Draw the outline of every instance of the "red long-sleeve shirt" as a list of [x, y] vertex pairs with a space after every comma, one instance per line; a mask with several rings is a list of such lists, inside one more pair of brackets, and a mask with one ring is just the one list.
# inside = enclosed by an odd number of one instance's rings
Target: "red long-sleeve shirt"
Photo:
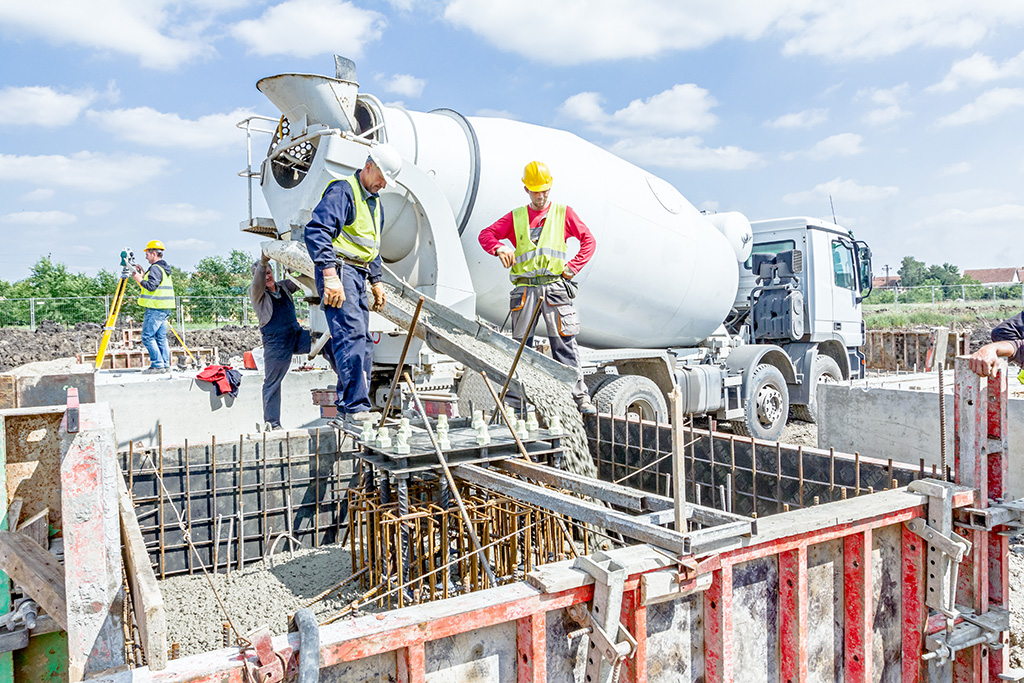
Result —
[[[591, 232], [571, 207], [566, 206], [565, 230], [565, 239], [576, 238], [580, 244], [579, 252], [567, 263], [567, 267], [575, 274], [580, 272], [592, 256], [596, 248], [596, 241]], [[501, 245], [501, 240], [508, 240], [514, 247], [516, 243], [512, 212], [508, 212], [494, 223], [481, 231], [478, 238], [481, 247], [489, 254], [494, 255], [496, 251]], [[531, 227], [539, 215], [548, 211], [550, 204], [544, 209], [538, 212], [531, 205], [527, 205], [528, 217]]]

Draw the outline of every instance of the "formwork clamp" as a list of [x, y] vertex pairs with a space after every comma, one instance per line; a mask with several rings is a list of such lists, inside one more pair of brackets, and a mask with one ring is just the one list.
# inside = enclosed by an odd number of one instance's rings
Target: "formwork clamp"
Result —
[[249, 683], [280, 683], [286, 678], [295, 673], [293, 653], [293, 647], [287, 646], [278, 651], [274, 649], [271, 636], [269, 630], [265, 625], [244, 636], [244, 639], [256, 653], [259, 666], [246, 659], [244, 663], [244, 672]]
[[[981, 645], [997, 650], [1005, 647], [1002, 635], [1009, 630], [1009, 612], [1003, 608], [992, 607], [983, 614], [964, 613], [959, 616], [963, 619], [950, 630], [927, 636], [926, 641], [927, 652], [921, 658], [928, 663], [929, 680], [933, 683], [944, 683], [953, 681], [953, 663], [958, 651]], [[999, 676], [1001, 680], [1020, 681], [1024, 676], [1024, 671], [1017, 669], [1010, 669]]]
[[996, 532], [1005, 535], [1015, 535], [1017, 531], [1024, 527], [1024, 498], [1015, 501], [991, 503], [987, 508], [976, 508], [970, 507], [957, 510], [958, 525], [964, 528], [993, 532], [998, 527], [1008, 527], [1006, 529]]
[[587, 663], [585, 680], [597, 683], [610, 683], [618, 680], [622, 662], [635, 654], [638, 642], [621, 623], [620, 618], [625, 581], [629, 573], [627, 566], [620, 563], [600, 551], [589, 556], [582, 556], [576, 559], [574, 566], [586, 572], [594, 578], [594, 595], [589, 611], [583, 603], [567, 607], [568, 615], [579, 623], [582, 628], [569, 634], [569, 639], [585, 634], [589, 636], [589, 645], [586, 651]]
[[952, 483], [929, 479], [924, 479], [910, 482], [908, 491], [928, 496], [928, 519], [914, 518], [905, 522], [906, 528], [928, 542], [928, 565], [938, 569], [928, 572], [925, 604], [943, 614], [950, 625], [960, 614], [955, 603], [959, 564], [972, 547], [970, 542], [955, 533], [953, 529], [953, 496], [958, 487]]

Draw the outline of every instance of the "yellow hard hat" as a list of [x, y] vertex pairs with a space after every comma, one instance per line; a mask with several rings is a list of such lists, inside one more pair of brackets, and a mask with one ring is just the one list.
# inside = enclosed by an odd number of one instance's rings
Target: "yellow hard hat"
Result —
[[151, 250], [157, 250], [164, 251], [165, 249], [164, 244], [159, 240], [152, 240], [147, 243], [145, 249], [146, 251]]
[[552, 182], [552, 176], [546, 164], [539, 161], [532, 161], [525, 166], [522, 181], [525, 187], [532, 192], [542, 192], [550, 189]]

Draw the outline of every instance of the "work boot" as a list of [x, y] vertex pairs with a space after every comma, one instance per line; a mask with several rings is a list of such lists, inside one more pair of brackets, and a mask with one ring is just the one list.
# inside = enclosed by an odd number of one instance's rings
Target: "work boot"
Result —
[[160, 374], [166, 371], [164, 368], [151, 366], [142, 371], [142, 374]]
[[577, 408], [582, 415], [593, 415], [598, 413], [597, 409], [589, 397], [584, 396], [577, 400]]

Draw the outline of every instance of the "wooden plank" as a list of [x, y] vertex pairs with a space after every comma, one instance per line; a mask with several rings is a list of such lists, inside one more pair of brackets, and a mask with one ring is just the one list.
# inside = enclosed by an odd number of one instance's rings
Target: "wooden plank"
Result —
[[49, 508], [44, 508], [17, 526], [17, 533], [27, 536], [37, 543], [43, 550], [48, 550], [49, 536]]
[[156, 671], [166, 668], [168, 647], [167, 638], [166, 613], [157, 581], [145, 544], [134, 508], [123, 476], [117, 475], [119, 512], [126, 564], [126, 571], [131, 590], [136, 624], [140, 632], [143, 649], [150, 669]]
[[19, 497], [15, 497], [8, 508], [5, 523], [2, 528], [5, 530], [17, 528], [18, 523], [20, 519], [21, 512], [23, 505], [23, 499]]
[[67, 629], [67, 608], [63, 568], [56, 558], [29, 537], [7, 531], [0, 531], [0, 568], [50, 615], [63, 629]]

